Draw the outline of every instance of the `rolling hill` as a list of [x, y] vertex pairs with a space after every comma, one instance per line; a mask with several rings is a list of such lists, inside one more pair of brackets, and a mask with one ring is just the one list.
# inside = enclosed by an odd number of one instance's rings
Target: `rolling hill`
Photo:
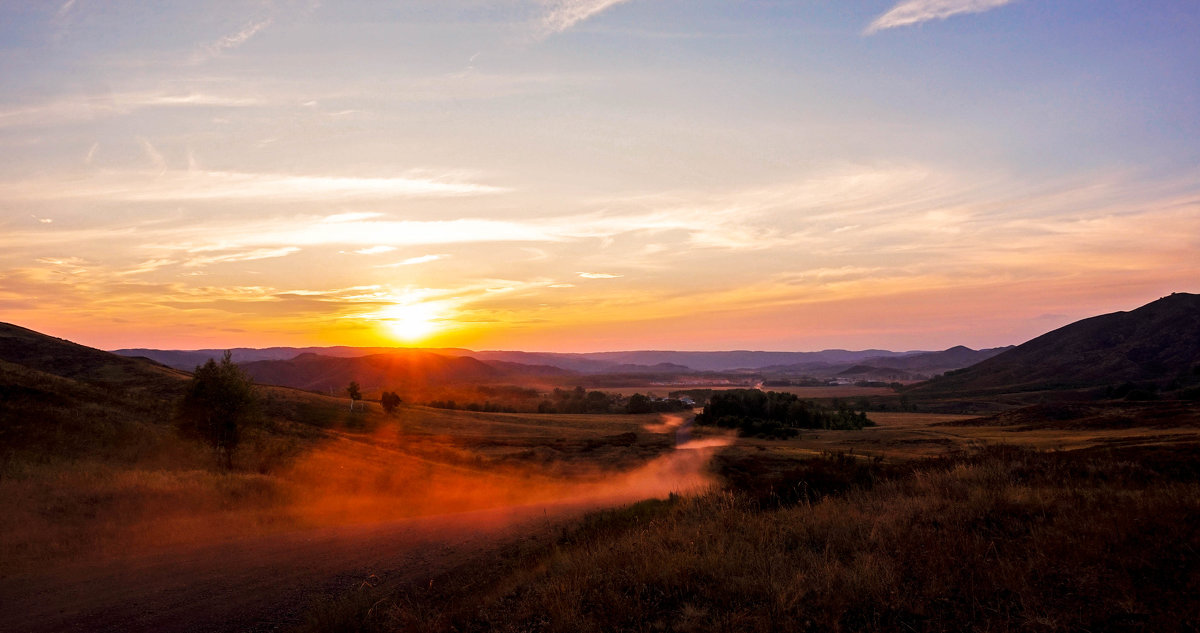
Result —
[[31, 451], [45, 458], [68, 458], [107, 449], [121, 454], [161, 434], [175, 402], [183, 392], [187, 375], [145, 359], [128, 358], [80, 345], [7, 323], [0, 323], [0, 451]]
[[450, 356], [419, 350], [401, 350], [388, 353], [354, 357], [333, 357], [307, 353], [291, 359], [249, 362], [239, 364], [256, 382], [310, 390], [342, 392], [351, 381], [357, 381], [364, 391], [391, 389], [409, 390], [452, 385], [468, 385], [524, 382], [541, 377], [567, 375], [572, 373], [553, 367], [501, 362], [491, 363], [464, 356]]
[[118, 387], [172, 386], [185, 377], [182, 373], [142, 358], [130, 358], [84, 346], [8, 323], [0, 323], [0, 359], [33, 370], [81, 382]]
[[1082, 320], [1050, 332], [977, 364], [912, 387], [908, 393], [915, 396], [962, 396], [1115, 386], [1124, 383], [1167, 383], [1180, 379], [1191, 380], [1200, 361], [1200, 294], [1175, 293], [1129, 312], [1116, 312]]

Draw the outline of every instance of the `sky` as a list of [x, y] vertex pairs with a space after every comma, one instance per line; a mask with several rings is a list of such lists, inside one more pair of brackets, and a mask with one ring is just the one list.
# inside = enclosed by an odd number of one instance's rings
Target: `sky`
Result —
[[1136, 307], [1172, 292], [1200, 292], [1200, 4], [1192, 0], [630, 0], [246, 1], [0, 0], [0, 319], [91, 346], [175, 349], [323, 345], [417, 346], [548, 351], [914, 349], [1014, 345], [1083, 317]]

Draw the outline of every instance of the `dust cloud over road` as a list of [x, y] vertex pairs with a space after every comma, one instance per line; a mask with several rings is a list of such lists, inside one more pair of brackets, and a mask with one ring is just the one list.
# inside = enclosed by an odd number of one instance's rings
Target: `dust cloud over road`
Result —
[[[511, 473], [493, 478], [479, 472], [431, 473], [423, 495], [434, 497], [449, 494], [451, 487], [468, 486], [464, 500], [491, 493], [505, 505], [479, 510], [370, 521], [360, 513], [345, 515], [350, 524], [336, 524], [282, 533], [250, 535], [103, 560], [62, 565], [0, 578], [0, 630], [36, 633], [56, 631], [118, 631], [193, 632], [270, 631], [296, 624], [311, 601], [374, 581], [426, 582], [440, 573], [485, 556], [518, 539], [550, 539], [558, 527], [591, 510], [677, 493], [698, 492], [713, 483], [705, 469], [716, 449], [728, 443], [728, 439], [688, 443], [628, 471], [592, 477], [560, 479], [530, 473], [515, 479]], [[372, 504], [351, 503], [357, 507], [376, 507], [388, 490], [395, 489], [390, 485], [356, 491], [371, 498]], [[424, 508], [432, 511], [454, 507], [432, 498]], [[683, 428], [685, 420], [668, 419], [669, 430]], [[329, 511], [329, 498], [310, 502]], [[409, 490], [405, 502], [412, 502], [420, 491]]]

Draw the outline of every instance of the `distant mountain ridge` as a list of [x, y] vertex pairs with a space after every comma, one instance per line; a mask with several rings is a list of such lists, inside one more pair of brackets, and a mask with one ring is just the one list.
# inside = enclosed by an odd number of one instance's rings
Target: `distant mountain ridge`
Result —
[[1175, 293], [1128, 312], [1117, 312], [1084, 319], [1050, 332], [979, 363], [913, 387], [909, 392], [914, 395], [979, 395], [1061, 389], [1073, 389], [1110, 386], [1127, 382], [1163, 381], [1193, 375], [1200, 364], [1200, 294]]
[[336, 357], [305, 353], [287, 360], [263, 360], [238, 364], [257, 382], [323, 392], [332, 390], [341, 393], [352, 380], [358, 382], [364, 391], [400, 388], [416, 389], [451, 385], [484, 384], [502, 382], [520, 382], [541, 377], [571, 374], [559, 368], [499, 362], [485, 362], [468, 356], [451, 356], [420, 350], [400, 350], [387, 353], [350, 357]]
[[[410, 348], [372, 347], [329, 346], [331, 347], [307, 347], [229, 348], [234, 363], [244, 363], [268, 360], [289, 360], [304, 354], [313, 354], [330, 357], [354, 357], [402, 351]], [[189, 371], [211, 359], [220, 360], [226, 349], [176, 350], [164, 350], [145, 348], [112, 349], [112, 353], [128, 357], [145, 357], [173, 368]], [[470, 354], [469, 350], [449, 349], [424, 349], [423, 351], [459, 356]]]
[[[814, 352], [785, 352], [740, 350], [703, 352], [656, 350], [613, 352], [567, 353], [489, 350], [477, 351], [458, 348], [359, 348], [340, 346], [336, 347], [307, 347], [235, 348], [231, 349], [233, 360], [241, 364], [259, 361], [289, 360], [306, 353], [329, 357], [352, 357], [418, 351], [454, 357], [467, 357], [486, 362], [494, 361], [532, 366], [547, 366], [584, 374], [617, 373], [668, 373], [779, 370], [843, 369], [862, 363], [909, 369], [925, 369], [925, 365], [910, 367], [899, 359], [919, 358], [925, 355], [942, 355], [958, 350], [981, 354], [989, 350], [977, 352], [960, 346], [943, 352], [906, 351], [901, 352], [873, 349], [856, 351], [833, 349]], [[116, 354], [149, 358], [168, 366], [189, 371], [210, 358], [219, 358], [224, 350], [163, 350], [135, 348], [114, 350]], [[952, 368], [965, 366], [951, 363]]]
[[918, 379], [969, 366], [1008, 350], [1013, 346], [976, 350], [959, 345], [946, 350], [933, 352], [909, 352], [870, 356], [850, 362], [829, 362], [825, 360], [813, 360], [789, 365], [764, 367], [763, 372], [790, 373], [802, 373], [870, 379], [903, 380]]

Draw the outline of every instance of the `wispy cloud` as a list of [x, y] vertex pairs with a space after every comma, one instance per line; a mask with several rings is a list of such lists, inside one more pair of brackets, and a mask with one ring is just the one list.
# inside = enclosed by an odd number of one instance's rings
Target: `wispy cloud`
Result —
[[147, 139], [139, 137], [137, 139], [148, 159], [159, 173], [163, 173], [167, 170], [167, 166], [165, 158], [159, 150]]
[[0, 184], [0, 195], [10, 198], [33, 200], [87, 199], [116, 201], [255, 200], [323, 200], [351, 198], [376, 198], [435, 197], [478, 195], [502, 192], [503, 188], [464, 181], [458, 174], [432, 175], [421, 170], [392, 177], [345, 177], [191, 170], [166, 170], [166, 159], [148, 140], [138, 138], [143, 150], [156, 168], [156, 172], [96, 172], [66, 185], [61, 181], [29, 180]]
[[550, 3], [551, 9], [544, 16], [542, 20], [543, 27], [549, 34], [562, 32], [614, 6], [629, 1], [627, 0], [557, 0]]
[[447, 256], [443, 254], [428, 254], [430, 255], [416, 256], [395, 263], [376, 266], [376, 268], [394, 268], [414, 265], [436, 261]]
[[184, 267], [198, 267], [218, 263], [241, 262], [284, 257], [299, 251], [299, 247], [290, 246], [277, 248], [265, 248], [242, 252], [234, 252], [217, 255], [206, 255], [193, 258], [184, 263]]
[[184, 93], [144, 91], [113, 94], [95, 95], [81, 94], [61, 96], [41, 103], [27, 104], [0, 110], [0, 128], [23, 127], [36, 127], [76, 121], [91, 121], [134, 113], [149, 108], [211, 107], [237, 108], [261, 105], [261, 101], [255, 98], [193, 91]]
[[71, 10], [75, 4], [76, 0], [68, 0], [59, 7], [56, 13], [56, 18], [64, 18]]
[[390, 252], [396, 250], [394, 246], [378, 245], [376, 246], [355, 250], [354, 253], [365, 255], [372, 255]]
[[865, 34], [871, 34], [887, 29], [917, 24], [932, 20], [941, 20], [958, 14], [979, 13], [1000, 7], [1011, 3], [1016, 0], [905, 0], [878, 17], [866, 28]]
[[236, 48], [242, 45], [264, 29], [271, 25], [273, 19], [267, 18], [262, 20], [247, 23], [238, 31], [222, 37], [215, 41], [201, 46], [193, 55], [192, 59], [193, 63], [199, 63], [221, 55], [224, 51]]
[[619, 274], [587, 272], [578, 272], [578, 277], [589, 279], [610, 279], [619, 278], [623, 276]]

